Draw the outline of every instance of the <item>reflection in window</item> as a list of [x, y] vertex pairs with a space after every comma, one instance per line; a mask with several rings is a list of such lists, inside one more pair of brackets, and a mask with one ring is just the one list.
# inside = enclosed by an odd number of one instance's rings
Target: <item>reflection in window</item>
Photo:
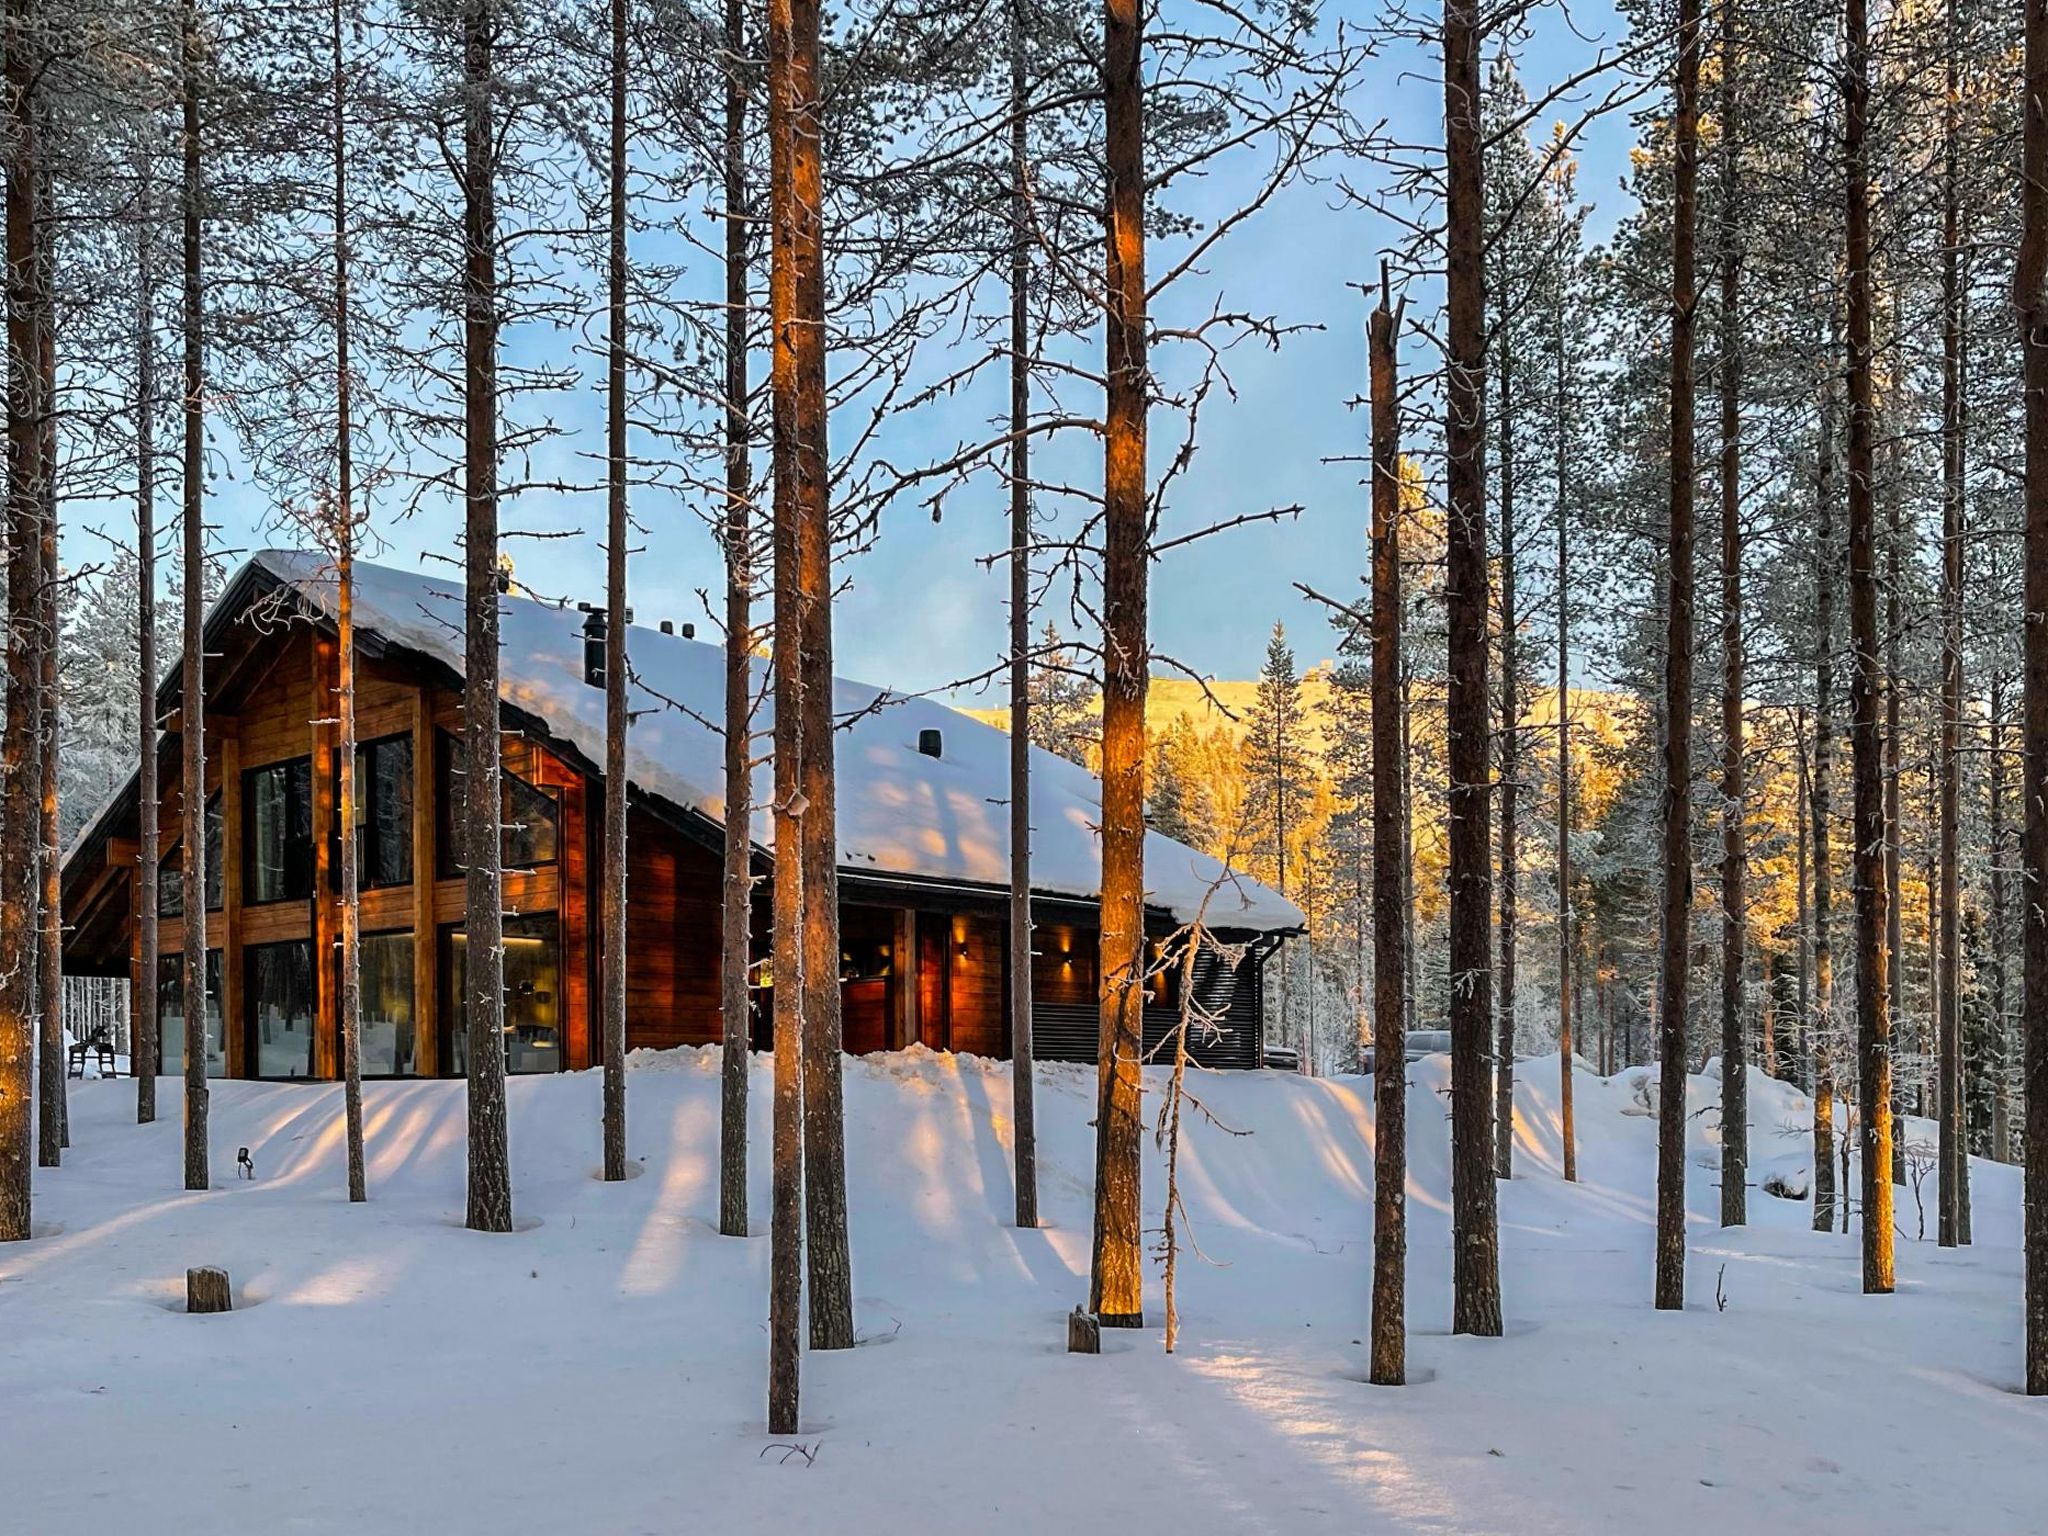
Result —
[[363, 1076], [405, 1076], [416, 1071], [414, 988], [414, 935], [409, 932], [363, 935], [359, 941], [360, 998], [360, 1070]]
[[[558, 858], [560, 808], [555, 792], [501, 767], [500, 856], [503, 869], [529, 869], [554, 863]], [[437, 803], [440, 875], [445, 879], [460, 873], [465, 866], [460, 850], [463, 822], [466, 745], [460, 738], [443, 731], [439, 736]]]
[[[551, 913], [503, 917], [506, 1069], [513, 1073], [552, 1072], [562, 1065], [558, 924]], [[442, 1010], [452, 1035], [448, 1057], [455, 1075], [467, 1075], [466, 935], [458, 930], [447, 931], [443, 971], [448, 989]]]
[[[185, 1069], [183, 1001], [183, 958], [181, 954], [160, 955], [158, 970], [158, 1021], [159, 1071], [164, 1075], [182, 1076]], [[205, 1042], [205, 1074], [209, 1077], [223, 1077], [226, 1070], [221, 978], [222, 950], [209, 949], [206, 962]]]
[[314, 1074], [315, 1005], [311, 941], [299, 941], [248, 947], [246, 957], [247, 1062], [253, 1076], [268, 1078], [306, 1078]]
[[[205, 886], [208, 911], [221, 911], [223, 906], [223, 801], [218, 790], [208, 799], [205, 810]], [[159, 858], [158, 912], [160, 917], [177, 918], [183, 915], [183, 843], [181, 838]]]
[[246, 900], [253, 904], [309, 899], [313, 892], [313, 854], [310, 758], [300, 758], [250, 771], [244, 777], [244, 875]]
[[[409, 884], [412, 879], [412, 816], [413, 810], [412, 739], [401, 735], [359, 745], [357, 750], [355, 814], [359, 889], [367, 891]], [[332, 854], [333, 878], [339, 890], [340, 849], [337, 842]], [[334, 813], [337, 838], [341, 811], [337, 770]]]

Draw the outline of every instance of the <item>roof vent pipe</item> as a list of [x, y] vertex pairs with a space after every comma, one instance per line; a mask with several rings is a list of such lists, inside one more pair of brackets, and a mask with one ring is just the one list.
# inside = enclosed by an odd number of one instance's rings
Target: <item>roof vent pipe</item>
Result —
[[607, 617], [604, 608], [584, 603], [578, 605], [585, 616], [581, 629], [584, 643], [584, 678], [587, 685], [598, 688], [605, 687], [605, 669], [607, 645]]
[[936, 728], [924, 728], [919, 731], [917, 749], [920, 754], [936, 759], [942, 757], [942, 732]]

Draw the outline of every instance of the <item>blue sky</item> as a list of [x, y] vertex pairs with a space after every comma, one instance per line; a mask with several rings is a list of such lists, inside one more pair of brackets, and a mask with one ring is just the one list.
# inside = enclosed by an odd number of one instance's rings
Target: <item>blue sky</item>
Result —
[[[1322, 327], [1290, 338], [1279, 352], [1246, 348], [1231, 359], [1236, 398], [1205, 407], [1196, 458], [1171, 500], [1164, 536], [1271, 506], [1301, 503], [1299, 518], [1238, 529], [1171, 553], [1153, 568], [1152, 629], [1157, 651], [1205, 674], [1242, 678], [1256, 671], [1273, 621], [1286, 622], [1303, 665], [1330, 654], [1332, 637], [1322, 611], [1294, 590], [1297, 582], [1351, 594], [1363, 569], [1365, 500], [1356, 466], [1324, 462], [1361, 449], [1364, 416], [1345, 403], [1363, 390], [1365, 298], [1346, 285], [1375, 279], [1381, 247], [1393, 233], [1373, 216], [1340, 206], [1332, 187], [1293, 187], [1220, 247], [1202, 274], [1175, 289], [1154, 317], [1167, 325], [1196, 316], [1218, 301]], [[876, 683], [928, 690], [996, 663], [1005, 626], [1006, 575], [976, 563], [1006, 541], [1007, 495], [993, 478], [953, 500], [940, 524], [909, 503], [892, 512], [874, 549], [845, 561], [835, 626], [840, 672]], [[638, 619], [705, 620], [699, 589], [717, 589], [719, 557], [694, 504], [651, 491], [635, 502], [647, 534], [630, 579]], [[603, 589], [599, 496], [525, 496], [506, 517], [508, 527], [583, 532], [583, 537], [510, 545], [528, 581], [552, 595], [595, 599]], [[1427, 56], [1406, 55], [1368, 63], [1357, 110], [1412, 142], [1440, 136], [1441, 94]], [[930, 407], [889, 442], [899, 463], [979, 435], [1002, 403], [999, 380], [992, 389]], [[1581, 153], [1581, 191], [1600, 205], [1594, 232], [1603, 233], [1618, 212], [1617, 180], [1626, 168], [1628, 126], [1620, 120], [1598, 128]], [[223, 545], [241, 550], [277, 540], [260, 499], [244, 477], [214, 483], [209, 516]], [[602, 442], [600, 378], [549, 407], [568, 435], [550, 451], [563, 474], [587, 478], [595, 467], [575, 460]], [[382, 529], [387, 562], [410, 566], [427, 554], [452, 555], [460, 520], [451, 506]], [[1521, 66], [1531, 89], [1589, 59], [1594, 45], [1569, 33], [1547, 12]], [[1233, 207], [1256, 164], [1225, 165], [1197, 193], [1211, 208]], [[1099, 480], [1100, 448], [1074, 437], [1052, 457], [1076, 476]], [[1582, 35], [1618, 36], [1618, 22], [1607, 10], [1573, 16]], [[1159, 471], [1178, 439], [1178, 426], [1164, 420], [1153, 435], [1153, 469]], [[74, 524], [66, 554], [76, 561], [105, 549]], [[1410, 342], [1410, 366], [1427, 367], [1421, 341]]]

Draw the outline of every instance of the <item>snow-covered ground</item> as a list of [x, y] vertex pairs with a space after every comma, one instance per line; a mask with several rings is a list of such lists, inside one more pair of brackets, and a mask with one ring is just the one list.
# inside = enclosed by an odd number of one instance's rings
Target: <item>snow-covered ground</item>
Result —
[[[1410, 1388], [1364, 1385], [1371, 1181], [1369, 1081], [1256, 1074], [1203, 1079], [1203, 1101], [1241, 1137], [1192, 1122], [1182, 1178], [1206, 1262], [1183, 1264], [1181, 1353], [1165, 1357], [1158, 1330], [1108, 1336], [1102, 1358], [1065, 1355], [1063, 1314], [1084, 1295], [1093, 1078], [1073, 1066], [1040, 1069], [1044, 1231], [1012, 1231], [1008, 1067], [921, 1052], [849, 1062], [846, 1098], [860, 1349], [806, 1359], [803, 1455], [764, 1434], [766, 1240], [715, 1234], [717, 1075], [710, 1052], [635, 1056], [629, 1141], [643, 1176], [613, 1187], [597, 1180], [599, 1083], [592, 1073], [512, 1082], [518, 1234], [490, 1238], [462, 1230], [462, 1085], [415, 1081], [368, 1086], [370, 1204], [345, 1203], [338, 1087], [220, 1082], [213, 1090], [216, 1189], [181, 1192], [178, 1084], [164, 1080], [159, 1124], [133, 1126], [131, 1082], [73, 1084], [74, 1147], [64, 1168], [39, 1180], [36, 1240], [0, 1250], [0, 1506], [10, 1533], [281, 1533], [1058, 1532], [2039, 1532], [2047, 1523], [2048, 1405], [2019, 1397], [2018, 1171], [1976, 1165], [1976, 1247], [1947, 1254], [1916, 1240], [1912, 1196], [1902, 1190], [1899, 1294], [1862, 1298], [1854, 1238], [1810, 1233], [1806, 1207], [1753, 1192], [1750, 1229], [1719, 1231], [1713, 1080], [1695, 1081], [1688, 1310], [1650, 1309], [1653, 1135], [1643, 1071], [1579, 1080], [1580, 1185], [1559, 1178], [1553, 1071], [1533, 1062], [1520, 1075], [1517, 1178], [1502, 1189], [1506, 1338], [1450, 1338], [1445, 1062], [1425, 1060], [1411, 1074]], [[1757, 1077], [1754, 1173], [1806, 1174], [1805, 1101]], [[214, 1318], [182, 1314], [183, 1270], [203, 1262], [230, 1268], [242, 1309]], [[767, 1144], [767, 1062], [754, 1063], [754, 1146]], [[765, 1231], [768, 1170], [756, 1155], [755, 1227]], [[1156, 1159], [1146, 1170], [1149, 1220], [1164, 1186]], [[244, 1144], [259, 1177], [233, 1177]]]

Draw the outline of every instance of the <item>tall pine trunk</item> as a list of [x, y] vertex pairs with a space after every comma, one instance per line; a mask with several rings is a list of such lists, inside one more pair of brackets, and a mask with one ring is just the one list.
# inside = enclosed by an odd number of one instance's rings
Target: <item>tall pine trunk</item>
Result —
[[1831, 833], [1834, 744], [1834, 608], [1836, 565], [1834, 518], [1832, 392], [1825, 388], [1822, 394], [1816, 505], [1816, 646], [1815, 713], [1810, 803], [1811, 823], [1814, 1000], [1811, 1034], [1814, 1175], [1812, 1225], [1819, 1232], [1832, 1231], [1836, 1202], [1833, 1110], [1835, 1093], [1832, 913], [1833, 899]]
[[[36, 858], [39, 926], [36, 949], [36, 993], [41, 1045], [39, 1057], [39, 1164], [59, 1167], [63, 1148], [69, 1145], [62, 1001], [58, 740], [60, 719], [58, 662], [59, 592], [54, 274], [50, 237], [45, 233], [38, 239], [36, 285], [41, 313], [37, 329], [41, 446], [38, 615], [40, 638], [38, 689], [38, 826]], [[38, 207], [47, 218], [52, 207], [49, 160], [45, 156], [38, 165]]]
[[[2020, 188], [2022, 235], [2014, 281], [2023, 357], [2025, 453], [2024, 678], [2023, 715], [2023, 880], [2034, 891], [2048, 890], [2048, 715], [2048, 0], [2027, 0], [2024, 13], [2023, 148]], [[2048, 903], [2032, 898], [2022, 902], [2025, 1060], [2025, 1388], [2030, 1395], [2048, 1394]]]
[[208, 1128], [209, 1090], [206, 1074], [206, 1003], [207, 905], [205, 897], [204, 772], [205, 660], [203, 637], [205, 574], [205, 483], [202, 243], [201, 72], [204, 56], [195, 0], [183, 0], [180, 11], [182, 140], [183, 427], [182, 490], [182, 765], [183, 879], [184, 1179], [187, 1190], [205, 1190], [210, 1184]]
[[33, 0], [7, 0], [4, 75], [0, 75], [6, 150], [7, 578], [6, 690], [4, 731], [0, 736], [0, 877], [7, 885], [0, 897], [0, 1241], [26, 1240], [31, 1236], [34, 1024], [34, 959], [39, 938], [35, 915], [39, 890], [35, 854], [39, 820], [31, 771], [37, 760], [40, 626], [34, 620], [41, 577], [40, 547], [42, 450], [41, 371], [37, 345], [38, 140], [33, 97], [37, 66], [31, 47], [38, 19]]
[[1690, 845], [1694, 615], [1694, 362], [1700, 19], [1698, 0], [1679, 0], [1675, 85], [1673, 243], [1670, 385], [1670, 459], [1662, 808], [1662, 898], [1659, 988], [1660, 1074], [1657, 1188], [1655, 1305], [1664, 1311], [1682, 1308], [1684, 1299], [1688, 984], [1693, 874]]
[[724, 23], [724, 227], [725, 509], [723, 533], [725, 575], [724, 824], [721, 917], [721, 1037], [720, 1232], [729, 1236], [746, 1236], [749, 1228], [747, 1176], [753, 873], [751, 742], [753, 716], [751, 486], [748, 356], [748, 190], [746, 172], [746, 0], [726, 0]]
[[1502, 1331], [1490, 1069], [1492, 1035], [1490, 794], [1487, 533], [1485, 510], [1483, 163], [1480, 129], [1479, 20], [1476, 0], [1445, 0], [1442, 37], [1445, 95], [1447, 314], [1445, 426], [1447, 512], [1449, 939], [1452, 1062], [1453, 1332], [1495, 1337]]
[[1877, 601], [1876, 521], [1873, 491], [1873, 380], [1867, 129], [1868, 67], [1867, 0], [1847, 0], [1846, 134], [1847, 196], [1847, 483], [1851, 646], [1855, 659], [1851, 688], [1854, 848], [1853, 871], [1856, 922], [1858, 1091], [1860, 1100], [1863, 1290], [1883, 1294], [1893, 1289], [1893, 1188], [1891, 1180], [1890, 954], [1886, 939], [1888, 887], [1884, 748], [1878, 707], [1884, 681]]
[[1378, 1385], [1405, 1383], [1406, 981], [1404, 873], [1402, 714], [1399, 695], [1401, 638], [1400, 487], [1397, 348], [1400, 311], [1390, 311], [1383, 277], [1381, 301], [1370, 320], [1372, 617], [1371, 655], [1374, 1094], [1374, 1241], [1370, 1377]]
[[1519, 881], [1518, 831], [1519, 753], [1518, 641], [1515, 576], [1514, 391], [1513, 349], [1504, 316], [1498, 389], [1500, 413], [1497, 429], [1500, 453], [1498, 502], [1500, 511], [1499, 598], [1502, 673], [1499, 766], [1498, 1012], [1494, 1115], [1496, 1172], [1500, 1178], [1512, 1177], [1516, 1027], [1516, 957]]
[[794, 1434], [799, 1427], [801, 1298], [803, 1286], [805, 1027], [807, 961], [803, 757], [805, 731], [801, 551], [799, 367], [798, 213], [794, 166], [798, 93], [794, 0], [768, 0], [767, 37], [771, 183], [770, 187], [774, 514], [774, 917], [773, 921], [774, 1059], [768, 1422], [771, 1434]]
[[[352, 1203], [367, 1200], [361, 1084], [360, 856], [357, 832], [356, 715], [356, 646], [353, 615], [355, 533], [346, 113], [347, 81], [344, 63], [344, 8], [341, 0], [330, 5], [330, 50], [333, 79], [331, 137], [333, 185], [336, 472], [334, 511], [337, 553], [337, 690], [340, 838], [340, 1041], [344, 1087], [348, 1195]], [[414, 943], [423, 941], [418, 923]]]
[[137, 966], [132, 991], [130, 1062], [136, 1085], [138, 1125], [155, 1122], [159, 1060], [158, 1014], [160, 834], [159, 821], [155, 480], [156, 347], [153, 152], [147, 136], [137, 150], [136, 233], [135, 410], [137, 594], [138, 782]]
[[1009, 976], [1012, 1059], [1015, 1220], [1020, 1229], [1038, 1226], [1038, 1186], [1035, 1132], [1032, 963], [1029, 667], [1031, 506], [1029, 423], [1031, 373], [1029, 308], [1030, 242], [1027, 175], [1029, 150], [1026, 0], [1009, 0], [1010, 217], [1010, 465], [1009, 750], [1010, 754], [1009, 821], [1010, 881], [1009, 912]]
[[809, 1342], [812, 1349], [847, 1349], [855, 1345], [844, 1145], [842, 1034], [833, 697], [832, 570], [827, 412], [818, 0], [790, 0], [789, 107], [790, 192], [787, 227], [778, 222], [792, 272], [793, 489], [796, 509], [803, 719], [801, 765], [805, 967], [803, 1028], [804, 1203], [808, 1249]]
[[1145, 258], [1141, 0], [1106, 0], [1103, 81], [1106, 114], [1105, 375], [1103, 667], [1099, 1073], [1090, 1307], [1105, 1327], [1139, 1327], [1143, 1318], [1140, 1209], [1142, 1008], [1145, 992], [1143, 857], [1148, 662], [1147, 305]]
[[1991, 1156], [1998, 1162], [2012, 1159], [2011, 1088], [2012, 1039], [2008, 1008], [2006, 853], [2006, 766], [2004, 752], [2005, 696], [2003, 671], [1994, 668], [1990, 681], [1987, 729], [1989, 912], [1988, 916], [1991, 1023], [1994, 1046], [1992, 1061]]
[[1747, 1218], [1748, 1088], [1746, 1033], [1743, 1014], [1746, 935], [1746, 869], [1743, 584], [1743, 540], [1740, 499], [1741, 226], [1739, 216], [1740, 150], [1734, 3], [1724, 0], [1721, 19], [1720, 80], [1722, 181], [1720, 219], [1720, 475], [1722, 626], [1722, 950], [1721, 959], [1722, 1225], [1743, 1226]]
[[1962, 411], [1961, 214], [1958, 180], [1959, 27], [1956, 0], [1947, 7], [1946, 86], [1943, 119], [1943, 361], [1942, 365], [1943, 527], [1939, 841], [1940, 928], [1939, 933], [1939, 1242], [1945, 1247], [1967, 1240], [1964, 1230], [1968, 1159], [1964, 1134], [1963, 1068], [1960, 1007], [1960, 836], [1961, 726], [1963, 705], [1962, 614], [1966, 456]]
[[628, 787], [626, 753], [629, 720], [627, 642], [630, 615], [627, 602], [628, 512], [627, 407], [627, 0], [610, 0], [609, 158], [607, 296], [607, 577], [605, 663], [606, 720], [602, 892], [602, 1147], [604, 1179], [619, 1182], [627, 1177], [626, 1127], [627, 845]]
[[495, 0], [463, 0], [462, 21], [464, 88], [464, 442], [466, 614], [464, 702], [466, 757], [462, 814], [466, 863], [465, 914], [465, 994], [468, 1090], [467, 1226], [475, 1231], [508, 1232], [512, 1225], [505, 1077], [499, 680], [499, 517], [497, 217], [497, 134], [494, 42], [499, 22]]
[[1573, 939], [1571, 893], [1571, 798], [1569, 653], [1570, 635], [1569, 538], [1566, 424], [1569, 416], [1565, 339], [1565, 299], [1561, 273], [1555, 313], [1556, 415], [1554, 479], [1557, 528], [1557, 590], [1558, 612], [1557, 650], [1558, 780], [1557, 839], [1559, 1120], [1563, 1179], [1575, 1183], [1577, 1176], [1573, 1070]]

